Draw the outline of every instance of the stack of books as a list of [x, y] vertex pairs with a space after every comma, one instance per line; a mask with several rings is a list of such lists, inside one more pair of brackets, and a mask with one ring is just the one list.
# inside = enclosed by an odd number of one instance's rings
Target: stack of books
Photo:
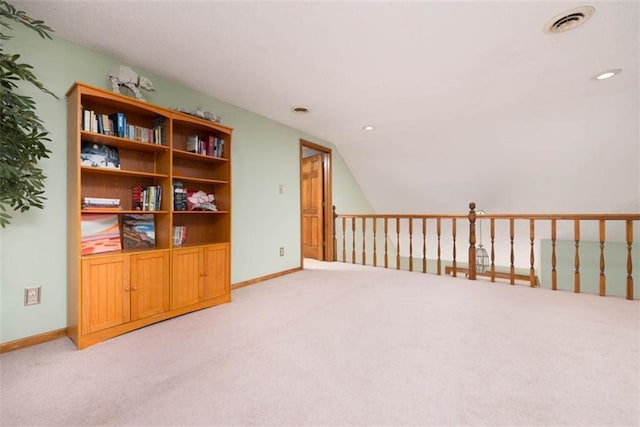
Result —
[[82, 202], [82, 210], [121, 210], [120, 199], [116, 198], [110, 198], [88, 197], [83, 197]]

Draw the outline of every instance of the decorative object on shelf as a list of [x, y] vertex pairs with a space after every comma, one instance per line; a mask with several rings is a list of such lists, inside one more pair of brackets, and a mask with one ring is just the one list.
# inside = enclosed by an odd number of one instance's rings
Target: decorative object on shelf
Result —
[[486, 271], [489, 266], [489, 257], [487, 252], [482, 243], [482, 216], [486, 212], [482, 210], [479, 210], [476, 212], [479, 217], [478, 219], [479, 229], [479, 242], [478, 246], [476, 250], [476, 272], [482, 273]]
[[196, 117], [210, 121], [216, 123], [221, 123], [221, 118], [220, 116], [208, 111], [203, 111], [199, 105], [196, 110], [192, 111], [185, 108], [174, 108], [174, 111], [176, 111]]
[[44, 191], [46, 177], [37, 163], [43, 158], [48, 158], [51, 151], [45, 145], [50, 142], [49, 133], [36, 113], [36, 104], [33, 98], [24, 94], [21, 82], [32, 83], [37, 89], [58, 99], [54, 93], [45, 88], [33, 73], [33, 66], [19, 62], [20, 55], [5, 49], [5, 42], [13, 37], [4, 30], [12, 30], [9, 21], [14, 21], [36, 32], [43, 38], [51, 39], [50, 33], [54, 31], [43, 22], [27, 15], [24, 11], [18, 10], [7, 1], [0, 1], [0, 88], [0, 103], [2, 110], [0, 125], [0, 226], [4, 228], [9, 224], [12, 216], [6, 211], [10, 210], [24, 212], [32, 208], [43, 209], [45, 200]]
[[120, 169], [119, 153], [117, 148], [95, 143], [87, 142], [82, 142], [81, 154], [80, 154], [82, 166], [98, 167], [116, 169]]
[[213, 193], [208, 193], [204, 191], [200, 190], [187, 190], [187, 202], [188, 210], [217, 211], [217, 207], [215, 204], [215, 197]]
[[142, 101], [146, 101], [139, 89], [143, 89], [149, 91], [155, 91], [152, 82], [147, 78], [138, 74], [128, 66], [121, 65], [114, 68], [109, 72], [108, 76], [111, 82], [113, 92], [120, 93], [120, 86], [126, 87], [132, 91], [136, 99]]

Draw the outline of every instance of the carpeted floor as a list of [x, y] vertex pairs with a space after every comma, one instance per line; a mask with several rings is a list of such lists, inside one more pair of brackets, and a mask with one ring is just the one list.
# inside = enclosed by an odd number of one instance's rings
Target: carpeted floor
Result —
[[636, 426], [640, 424], [640, 302], [517, 286], [334, 263], [306, 262], [303, 271], [234, 291], [232, 303], [169, 320], [78, 351], [67, 338], [1, 355], [1, 425], [448, 425], [597, 425]]

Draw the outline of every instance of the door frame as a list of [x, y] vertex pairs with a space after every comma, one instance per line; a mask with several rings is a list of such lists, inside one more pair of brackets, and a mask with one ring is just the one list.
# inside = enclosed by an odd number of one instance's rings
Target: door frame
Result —
[[334, 225], [333, 216], [332, 189], [332, 149], [322, 146], [300, 138], [300, 159], [299, 163], [300, 167], [300, 242], [300, 265], [303, 265], [303, 245], [302, 238], [303, 234], [302, 187], [302, 169], [303, 151], [305, 147], [322, 153], [323, 183], [323, 194], [324, 206], [322, 210], [323, 231], [323, 261], [334, 261], [333, 240], [333, 229]]

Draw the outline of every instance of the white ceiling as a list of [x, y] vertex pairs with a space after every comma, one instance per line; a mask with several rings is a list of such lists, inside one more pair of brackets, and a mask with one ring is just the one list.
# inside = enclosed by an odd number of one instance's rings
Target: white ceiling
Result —
[[[640, 2], [599, 1], [583, 2], [459, 1], [367, 2], [175, 1], [17, 1], [11, 2], [50, 25], [58, 36], [122, 59], [124, 63], [176, 80], [210, 95], [334, 143], [377, 212], [461, 212], [472, 199], [487, 211], [627, 211], [640, 209], [639, 65]], [[561, 34], [547, 35], [542, 29], [550, 18], [586, 3], [595, 7], [597, 12], [582, 26]], [[590, 76], [610, 68], [622, 68], [622, 73], [609, 81], [595, 82]], [[307, 106], [312, 112], [302, 117], [289, 111], [293, 105]], [[363, 125], [375, 125], [375, 131], [364, 132]]]

